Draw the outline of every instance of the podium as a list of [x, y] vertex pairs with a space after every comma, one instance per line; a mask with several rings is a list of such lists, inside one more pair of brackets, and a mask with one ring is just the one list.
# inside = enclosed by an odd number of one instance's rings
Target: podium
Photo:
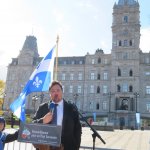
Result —
[[62, 126], [46, 124], [32, 123], [26, 124], [28, 123], [21, 123], [19, 132], [18, 139], [19, 142], [32, 143], [35, 147], [37, 146], [45, 148], [40, 150], [50, 150], [47, 148], [51, 146], [60, 147], [61, 145], [61, 138]]

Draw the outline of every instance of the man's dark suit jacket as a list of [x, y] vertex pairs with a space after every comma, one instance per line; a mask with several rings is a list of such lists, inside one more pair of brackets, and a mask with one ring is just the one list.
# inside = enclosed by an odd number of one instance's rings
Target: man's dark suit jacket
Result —
[[[61, 143], [63, 144], [64, 148], [64, 150], [78, 150], [80, 146], [81, 138], [81, 126], [79, 118], [79, 115], [77, 111], [72, 104], [68, 103], [64, 100], [64, 110], [62, 126], [62, 132]], [[48, 102], [40, 105], [37, 111], [33, 120], [33, 122], [38, 123], [43, 123], [43, 120], [41, 118], [45, 115], [50, 111], [49, 108], [49, 102]]]

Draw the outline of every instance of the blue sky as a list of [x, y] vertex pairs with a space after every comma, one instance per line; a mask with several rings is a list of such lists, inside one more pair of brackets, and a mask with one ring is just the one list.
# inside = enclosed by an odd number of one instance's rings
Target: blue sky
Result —
[[[38, 45], [38, 49], [40, 56], [45, 56], [51, 48], [55, 43], [58, 33], [60, 37], [59, 44], [59, 56], [84, 56], [88, 51], [90, 54], [94, 54], [97, 48], [102, 48], [106, 54], [111, 52], [112, 33], [111, 35], [112, 16], [113, 6], [115, 2], [118, 2], [118, 0], [106, 0], [108, 1], [100, 0], [35, 0], [6, 0], [0, 2], [0, 16], [1, 20], [0, 31], [0, 69], [1, 73], [0, 75], [0, 79], [5, 79], [6, 73], [6, 66], [11, 62], [11, 58], [15, 58], [18, 56], [27, 35], [32, 35], [36, 36]], [[143, 52], [150, 52], [150, 10], [149, 12], [150, 1], [146, 0], [138, 0], [140, 4], [140, 8], [141, 14], [140, 13], [141, 27], [141, 42], [140, 47]]]

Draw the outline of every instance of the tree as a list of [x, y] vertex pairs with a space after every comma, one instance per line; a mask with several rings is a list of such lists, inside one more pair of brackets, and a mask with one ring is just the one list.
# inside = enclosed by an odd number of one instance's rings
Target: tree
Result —
[[0, 95], [2, 95], [4, 91], [5, 87], [5, 82], [2, 80], [0, 80]]

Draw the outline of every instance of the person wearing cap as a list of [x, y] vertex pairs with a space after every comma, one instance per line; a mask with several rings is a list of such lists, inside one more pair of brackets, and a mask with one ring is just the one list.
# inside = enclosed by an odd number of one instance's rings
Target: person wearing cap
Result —
[[[62, 84], [58, 81], [53, 81], [49, 87], [50, 101], [45, 103], [41, 104], [37, 110], [33, 119], [33, 122], [38, 123], [48, 124], [52, 124], [54, 119], [54, 111], [52, 114], [51, 110], [51, 106], [50, 106], [53, 102], [56, 106], [57, 104], [57, 118], [56, 125], [60, 125], [62, 126], [61, 143], [60, 147], [48, 146], [47, 150], [79, 150], [80, 146], [81, 139], [81, 135], [82, 131], [81, 130], [81, 126], [77, 109], [75, 108], [73, 104], [69, 103], [63, 99], [63, 91]], [[41, 147], [38, 147], [38, 145], [35, 145], [35, 146], [38, 150], [42, 150], [45, 148]]]
[[11, 142], [17, 140], [18, 136], [18, 131], [16, 131], [16, 132], [12, 134], [4, 132], [5, 127], [6, 123], [5, 119], [2, 117], [0, 117], [0, 150], [4, 150], [5, 143]]

